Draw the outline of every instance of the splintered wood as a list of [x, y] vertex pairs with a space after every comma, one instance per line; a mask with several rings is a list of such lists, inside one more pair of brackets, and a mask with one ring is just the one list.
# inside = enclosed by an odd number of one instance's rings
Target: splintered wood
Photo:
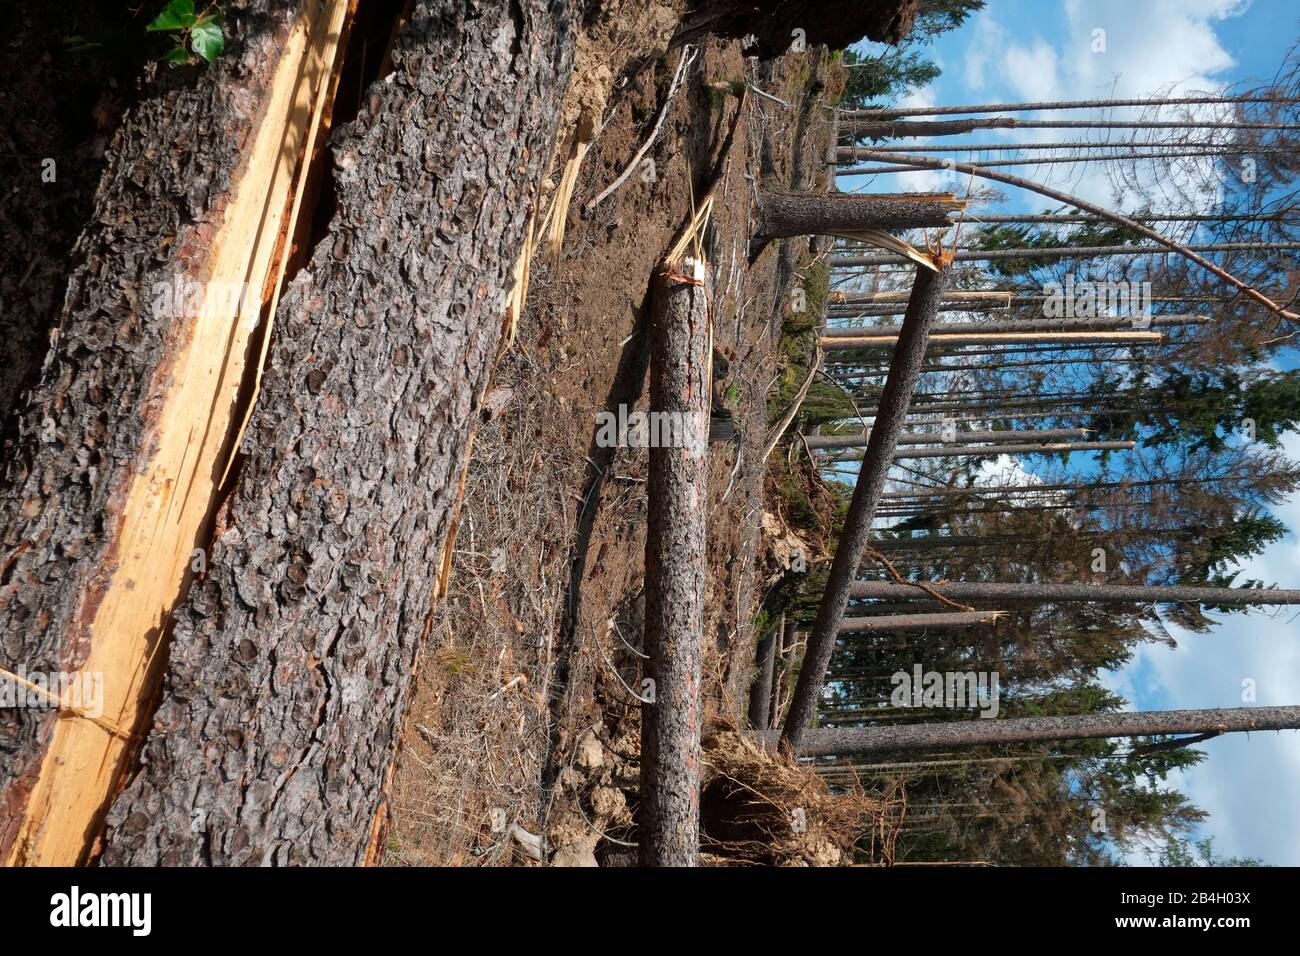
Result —
[[[177, 325], [172, 352], [155, 379], [153, 400], [159, 408], [138, 469], [126, 493], [115, 536], [116, 568], [89, 627], [90, 649], [81, 673], [102, 676], [104, 721], [80, 720], [74, 712], [57, 721], [7, 861], [8, 865], [73, 865], [87, 861], [97, 829], [129, 760], [131, 741], [107, 728], [116, 727], [138, 734], [147, 720], [165, 661], [171, 611], [183, 598], [203, 559], [195, 551], [204, 548], [232, 432], [241, 418], [240, 395], [250, 360], [259, 357], [255, 336], [268, 303], [280, 286], [284, 259], [280, 252], [294, 232], [302, 170], [335, 71], [349, 0], [307, 4], [293, 27], [262, 99], [263, 114], [208, 251], [205, 273], [178, 277], [177, 289], [197, 283], [202, 292], [189, 309], [189, 294], [176, 296], [163, 319]], [[142, 290], [142, 307], [152, 306], [150, 290]]]

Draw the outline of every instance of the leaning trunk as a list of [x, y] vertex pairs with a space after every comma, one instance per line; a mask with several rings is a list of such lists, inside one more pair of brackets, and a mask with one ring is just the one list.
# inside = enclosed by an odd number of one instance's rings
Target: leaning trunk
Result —
[[818, 614], [809, 637], [803, 663], [782, 730], [783, 745], [797, 751], [800, 738], [811, 723], [848, 600], [850, 588], [871, 532], [871, 525], [919, 375], [928, 342], [929, 328], [934, 325], [947, 277], [946, 270], [918, 269], [906, 315], [881, 398], [864, 460], [828, 576]]

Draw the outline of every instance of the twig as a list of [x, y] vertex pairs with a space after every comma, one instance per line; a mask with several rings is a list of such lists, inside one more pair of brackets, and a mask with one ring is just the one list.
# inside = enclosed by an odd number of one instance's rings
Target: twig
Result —
[[972, 613], [976, 611], [974, 607], [957, 602], [941, 594], [927, 583], [904, 578], [884, 555], [867, 544], [864, 548], [864, 555], [882, 564], [894, 583], [917, 587], [936, 600], [944, 604], [963, 611]]
[[792, 105], [784, 100], [779, 98], [760, 89], [752, 83], [748, 83], [748, 88], [758, 95], [764, 98], [775, 102], [788, 108], [793, 109]]
[[677, 69], [656, 122], [648, 138], [639, 149], [623, 172], [604, 190], [586, 204], [585, 209], [589, 211], [614, 192], [626, 181], [655, 140], [667, 116], [672, 98], [681, 84], [687, 70], [698, 54], [688, 45], [683, 48]]
[[821, 346], [817, 344], [811, 364], [811, 369], [790, 407], [783, 416], [781, 420], [774, 428], [765, 445], [764, 450], [760, 458], [760, 464], [766, 461], [799, 410], [817, 374], [822, 358]]

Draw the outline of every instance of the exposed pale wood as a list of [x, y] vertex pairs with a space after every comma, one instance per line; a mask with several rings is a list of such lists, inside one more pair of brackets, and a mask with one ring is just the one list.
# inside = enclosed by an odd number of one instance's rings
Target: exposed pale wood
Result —
[[[138, 729], [140, 716], [156, 691], [171, 610], [185, 594], [192, 579], [191, 556], [212, 516], [213, 501], [237, 408], [250, 342], [265, 304], [263, 289], [276, 282], [277, 250], [292, 229], [295, 172], [320, 112], [315, 107], [318, 92], [328, 86], [348, 2], [333, 0], [328, 5], [308, 4], [289, 32], [265, 99], [266, 110], [223, 218], [213, 236], [206, 264], [206, 298], [198, 316], [176, 316], [190, 327], [157, 388], [160, 407], [152, 437], [155, 454], [128, 488], [116, 537], [118, 563], [89, 628], [91, 652], [80, 670], [103, 675], [104, 716], [115, 726]], [[8, 859], [10, 865], [71, 865], [82, 861], [123, 767], [129, 742], [88, 720], [58, 720]], [[228, 290], [239, 287], [256, 291], [229, 306]]]

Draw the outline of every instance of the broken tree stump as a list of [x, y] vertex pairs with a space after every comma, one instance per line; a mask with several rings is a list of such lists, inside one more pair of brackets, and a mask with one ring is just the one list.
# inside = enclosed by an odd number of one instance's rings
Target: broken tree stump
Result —
[[698, 864], [701, 763], [701, 687], [706, 563], [707, 442], [710, 402], [710, 318], [706, 268], [704, 262], [688, 258], [663, 268], [654, 282], [649, 391], [652, 415], [660, 416], [659, 440], [649, 449], [648, 508], [645, 572], [645, 645], [652, 698], [642, 705], [641, 792], [639, 838], [641, 864], [649, 866], [694, 866]]

